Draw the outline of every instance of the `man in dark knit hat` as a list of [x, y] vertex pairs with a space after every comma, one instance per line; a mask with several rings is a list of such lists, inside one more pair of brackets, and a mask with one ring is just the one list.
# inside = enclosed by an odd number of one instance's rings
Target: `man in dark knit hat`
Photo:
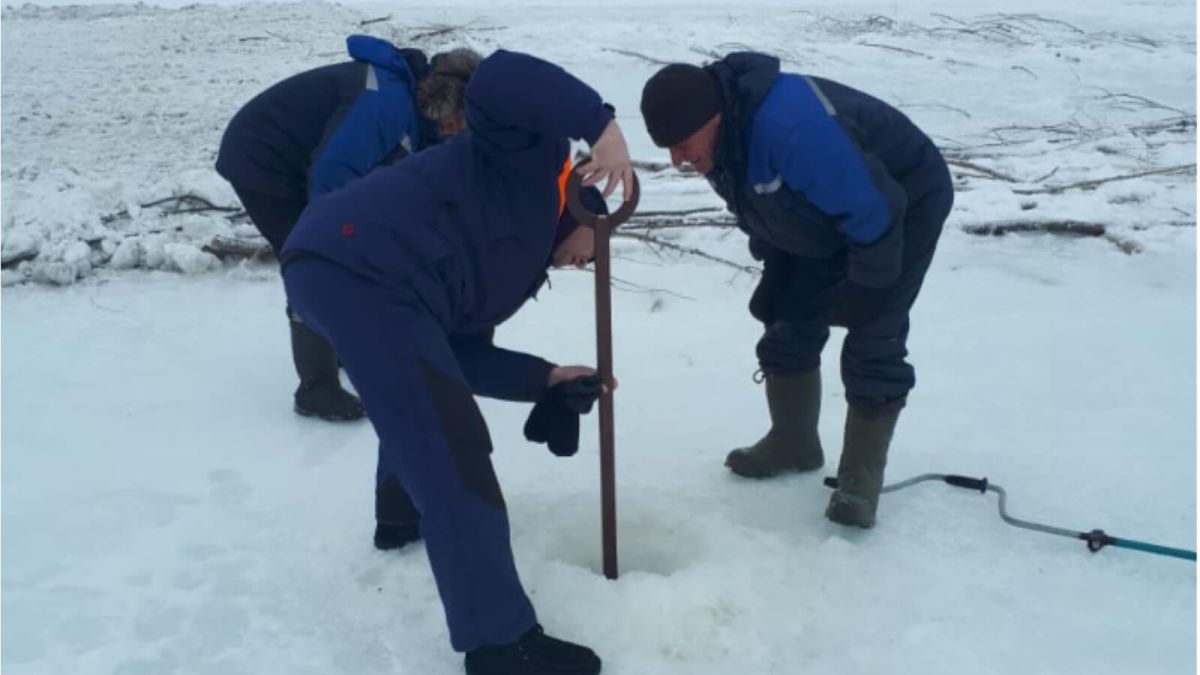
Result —
[[825, 515], [835, 523], [873, 527], [889, 447], [900, 412], [916, 379], [906, 359], [909, 316], [953, 203], [953, 183], [944, 159], [932, 141], [898, 110], [862, 92], [826, 79], [780, 72], [778, 58], [743, 51], [704, 67], [676, 63], [663, 68], [644, 85], [641, 108], [650, 137], [660, 147], [668, 148], [674, 165], [689, 164], [704, 175], [750, 237], [750, 252], [764, 264], [763, 276], [750, 301], [750, 313], [766, 327], [756, 351], [765, 380], [772, 428], [756, 444], [730, 452], [725, 464], [740, 477], [764, 478], [819, 469], [825, 462], [817, 430], [821, 392], [819, 359], [832, 325], [848, 328], [840, 361], [848, 408], [837, 485]]

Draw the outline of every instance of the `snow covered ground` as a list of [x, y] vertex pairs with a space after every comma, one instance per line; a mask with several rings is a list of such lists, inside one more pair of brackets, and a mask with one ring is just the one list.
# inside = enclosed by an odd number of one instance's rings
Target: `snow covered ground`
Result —
[[[233, 193], [209, 168], [225, 120], [252, 93], [294, 71], [338, 59], [345, 34], [363, 29], [408, 44], [444, 25], [466, 27], [415, 41], [430, 50], [455, 45], [524, 49], [563, 63], [615, 102], [637, 160], [666, 161], [645, 136], [635, 105], [652, 59], [693, 61], [744, 45], [781, 54], [789, 67], [839, 79], [899, 104], [954, 155], [1016, 182], [960, 166], [959, 203], [916, 310], [910, 347], [920, 381], [900, 422], [888, 472], [892, 481], [928, 471], [984, 475], [1008, 489], [1015, 516], [1193, 549], [1196, 543], [1196, 302], [1194, 173], [1165, 173], [1051, 194], [1014, 194], [1195, 162], [1195, 28], [1193, 3], [908, 2], [811, 5], [673, 2], [613, 11], [576, 2], [529, 8], [464, 0], [423, 8], [324, 4], [63, 8], [7, 7], [2, 15], [3, 247], [5, 266], [2, 315], [2, 639], [0, 663], [6, 673], [414, 673], [458, 673], [422, 547], [383, 555], [369, 545], [375, 436], [367, 423], [338, 427], [297, 418], [288, 406], [292, 379], [280, 284], [269, 265], [223, 265], [198, 248], [214, 237], [248, 234], [218, 211], [173, 216], [142, 204], [184, 193], [233, 206]], [[598, 470], [594, 428], [586, 427], [580, 455], [566, 461], [520, 439], [525, 407], [486, 401], [521, 574], [548, 629], [595, 646], [610, 673], [1195, 673], [1196, 565], [1117, 549], [1089, 555], [1080, 543], [1010, 528], [996, 517], [994, 499], [930, 483], [885, 497], [877, 530], [849, 533], [822, 520], [827, 492], [816, 475], [763, 484], [734, 480], [720, 464], [728, 448], [754, 440], [767, 422], [761, 389], [750, 381], [757, 327], [743, 309], [754, 278], [713, 261], [663, 256], [629, 240], [616, 242], [617, 448], [622, 579], [608, 583], [599, 573]], [[499, 341], [564, 362], [592, 361], [591, 274], [555, 272], [552, 287], [500, 331]], [[717, 205], [702, 181], [663, 171], [644, 173], [647, 210]], [[1105, 224], [1112, 239], [966, 235], [967, 225], [1068, 220]], [[834, 337], [826, 353], [823, 440], [835, 465], [844, 411]], [[748, 265], [738, 234], [702, 229], [675, 241]], [[1126, 256], [1113, 241], [1143, 249]]]

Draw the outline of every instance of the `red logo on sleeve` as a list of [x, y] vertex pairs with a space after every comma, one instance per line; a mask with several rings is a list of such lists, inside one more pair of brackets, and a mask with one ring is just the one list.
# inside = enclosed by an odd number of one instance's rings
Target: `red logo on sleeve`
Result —
[[341, 235], [344, 237], [349, 237], [355, 234], [356, 230], [356, 227], [354, 223], [346, 223], [341, 226]]

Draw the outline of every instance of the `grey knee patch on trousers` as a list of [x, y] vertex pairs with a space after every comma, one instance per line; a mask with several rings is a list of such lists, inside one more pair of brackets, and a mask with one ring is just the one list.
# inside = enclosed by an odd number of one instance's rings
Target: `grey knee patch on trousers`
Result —
[[429, 393], [440, 421], [440, 425], [447, 442], [447, 447], [462, 482], [468, 492], [503, 511], [506, 507], [490, 458], [492, 445], [486, 423], [470, 389], [464, 384], [437, 369], [422, 358], [421, 363]]

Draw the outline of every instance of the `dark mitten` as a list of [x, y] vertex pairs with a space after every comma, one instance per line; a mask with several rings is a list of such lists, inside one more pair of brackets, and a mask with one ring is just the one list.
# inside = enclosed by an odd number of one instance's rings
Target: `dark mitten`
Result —
[[602, 379], [594, 375], [575, 378], [546, 388], [534, 406], [524, 426], [524, 433], [527, 439], [533, 442], [547, 444], [551, 452], [558, 456], [571, 456], [578, 451], [579, 415], [588, 413], [602, 392]]
[[763, 270], [760, 280], [751, 297], [749, 304], [749, 310], [752, 316], [765, 325], [770, 325], [777, 320], [776, 303], [786, 281], [786, 272], [787, 266], [786, 259], [780, 256], [765, 257]]

